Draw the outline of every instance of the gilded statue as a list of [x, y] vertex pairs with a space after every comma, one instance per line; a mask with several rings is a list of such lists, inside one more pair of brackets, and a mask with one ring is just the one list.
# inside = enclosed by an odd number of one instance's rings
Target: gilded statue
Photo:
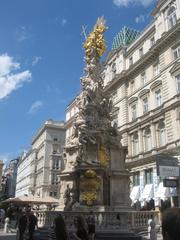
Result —
[[89, 35], [86, 40], [83, 46], [84, 47], [87, 59], [88, 60], [92, 58], [92, 55], [95, 50], [96, 52], [98, 57], [100, 58], [106, 50], [106, 45], [105, 40], [103, 34], [107, 28], [105, 25], [105, 21], [103, 17], [99, 18], [98, 19], [96, 25], [95, 25], [93, 30]]

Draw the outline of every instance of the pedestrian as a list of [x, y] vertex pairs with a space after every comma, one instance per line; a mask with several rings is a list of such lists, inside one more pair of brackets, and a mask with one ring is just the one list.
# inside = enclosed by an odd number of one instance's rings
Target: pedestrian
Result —
[[88, 235], [90, 240], [94, 240], [95, 236], [95, 217], [92, 210], [91, 212], [90, 210], [90, 213], [87, 219], [88, 229]]
[[4, 209], [0, 209], [0, 224], [2, 228], [4, 222], [5, 216], [5, 210]]
[[4, 229], [4, 233], [8, 233], [11, 232], [10, 223], [10, 219], [11, 218], [7, 217], [5, 219]]
[[63, 215], [59, 215], [54, 219], [52, 227], [50, 228], [49, 235], [49, 240], [68, 240], [68, 235], [65, 222], [62, 216]]
[[169, 208], [163, 212], [162, 219], [162, 230], [163, 240], [180, 240], [180, 209], [178, 208]]
[[34, 239], [33, 235], [34, 237], [35, 228], [39, 227], [38, 226], [37, 223], [38, 225], [38, 219], [37, 218], [31, 210], [28, 215], [29, 223], [29, 240], [34, 240]]
[[152, 215], [151, 219], [148, 220], [148, 236], [150, 240], [157, 240], [157, 237], [156, 226], [155, 222]]
[[78, 216], [76, 220], [76, 223], [75, 224], [77, 229], [76, 233], [73, 234], [75, 238], [75, 239], [80, 240], [89, 240], [88, 235], [88, 233], [86, 229], [86, 226], [84, 218], [82, 216]]
[[26, 212], [23, 210], [18, 220], [18, 230], [17, 234], [18, 236], [18, 240], [24, 240], [24, 237], [25, 231], [27, 228], [28, 221], [27, 220]]

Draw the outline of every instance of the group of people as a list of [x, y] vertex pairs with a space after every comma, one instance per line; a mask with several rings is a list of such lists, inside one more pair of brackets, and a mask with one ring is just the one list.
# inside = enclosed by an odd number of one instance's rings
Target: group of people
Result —
[[39, 227], [38, 226], [38, 220], [36, 216], [35, 216], [31, 210], [21, 210], [18, 212], [17, 221], [17, 240], [34, 240], [34, 236], [35, 228]]
[[[83, 219], [85, 218], [82, 216], [77, 216], [74, 223], [76, 228], [76, 232], [74, 234], [73, 232], [73, 237], [77, 240], [94, 240], [95, 236], [95, 218], [93, 212], [91, 211], [87, 219]], [[61, 216], [63, 215], [59, 215], [59, 216], [55, 218], [52, 226], [50, 230], [49, 239], [50, 240], [67, 240], [69, 239], [69, 235], [67, 231], [65, 222], [63, 217]]]

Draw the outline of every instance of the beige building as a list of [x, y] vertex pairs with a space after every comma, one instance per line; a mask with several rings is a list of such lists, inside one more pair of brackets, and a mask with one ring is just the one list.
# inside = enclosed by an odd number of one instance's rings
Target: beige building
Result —
[[[167, 157], [176, 157], [180, 160], [180, 0], [159, 0], [152, 14], [154, 19], [139, 35], [138, 31], [128, 28], [123, 28], [122, 32], [118, 33], [113, 42], [113, 48], [110, 52], [105, 62], [102, 74], [104, 81], [105, 91], [111, 96], [114, 108], [112, 124], [116, 124], [122, 135], [122, 144], [128, 147], [128, 154], [126, 160], [127, 167], [132, 174], [131, 181], [131, 191], [130, 195], [133, 204], [139, 198], [142, 206], [152, 198], [159, 207], [161, 200], [169, 200], [171, 196], [171, 204], [177, 204], [177, 189], [163, 186], [162, 178], [157, 175], [157, 170], [156, 163], [157, 157], [163, 154]], [[66, 144], [73, 133], [73, 123], [77, 110], [76, 97], [69, 105], [66, 110]], [[123, 36], [127, 36], [126, 40]], [[61, 191], [64, 191], [62, 186]]]
[[159, 154], [163, 154], [180, 158], [180, 0], [160, 0], [152, 13], [153, 20], [142, 33], [138, 35], [132, 43], [125, 45], [122, 44], [121, 39], [115, 38], [114, 48], [110, 53], [106, 61], [103, 74], [105, 85], [105, 91], [112, 96], [114, 108], [113, 117], [116, 124], [123, 137], [122, 141], [123, 145], [128, 146], [127, 166], [132, 173], [131, 199], [134, 201], [140, 198], [142, 203], [153, 198], [158, 206], [160, 199], [164, 200], [168, 197], [177, 195], [173, 188], [164, 188], [162, 182], [162, 178], [157, 176], [156, 159]]
[[[41, 196], [39, 197], [51, 196], [56, 198], [60, 198], [60, 179], [59, 175], [61, 170], [63, 167], [63, 152], [65, 136], [64, 122], [55, 121], [51, 120], [47, 120], [42, 127], [33, 138], [32, 143], [32, 148], [28, 155], [20, 161], [18, 167], [18, 171], [16, 191], [16, 195], [25, 195], [23, 194]], [[26, 187], [27, 191], [26, 193], [22, 191], [20, 193], [18, 190], [23, 183], [24, 179], [26, 179]], [[20, 169], [23, 168], [25, 172], [20, 175]]]

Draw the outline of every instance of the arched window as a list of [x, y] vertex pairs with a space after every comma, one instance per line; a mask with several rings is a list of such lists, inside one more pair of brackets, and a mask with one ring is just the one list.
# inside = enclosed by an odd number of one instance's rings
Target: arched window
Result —
[[158, 139], [159, 147], [164, 146], [166, 143], [166, 133], [165, 124], [163, 120], [161, 120], [158, 125]]
[[137, 132], [133, 134], [132, 137], [132, 151], [133, 155], [137, 155], [139, 151], [139, 142], [138, 133]]
[[176, 10], [174, 6], [170, 7], [170, 8], [167, 13], [168, 26], [169, 30], [171, 28], [176, 24], [177, 20], [176, 14]]
[[144, 149], [145, 151], [149, 151], [151, 148], [152, 147], [151, 142], [151, 132], [148, 126], [146, 129], [145, 127], [143, 134], [144, 132], [143, 136], [144, 140]]

